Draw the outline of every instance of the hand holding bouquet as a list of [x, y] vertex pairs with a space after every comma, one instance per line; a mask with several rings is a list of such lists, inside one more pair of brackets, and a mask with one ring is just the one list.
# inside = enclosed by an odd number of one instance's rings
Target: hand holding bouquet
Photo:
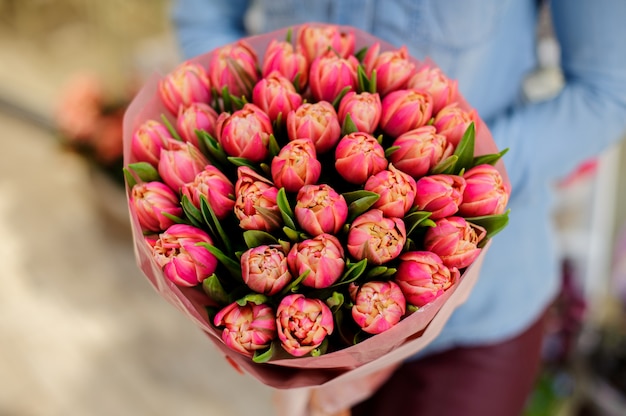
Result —
[[[509, 185], [498, 153], [483, 122], [458, 93], [456, 82], [448, 79], [434, 64], [420, 62], [409, 56], [405, 47], [397, 49], [355, 29], [324, 25], [304, 25], [263, 36], [242, 40], [187, 62], [145, 87], [126, 114], [125, 169], [138, 263], [158, 291], [199, 325], [231, 360], [268, 384], [278, 387], [320, 385], [397, 351], [396, 362], [428, 344], [427, 330], [436, 334], [454, 308], [462, 302], [477, 277], [479, 264], [492, 236], [506, 225]], [[467, 280], [466, 287], [453, 299], [454, 291]], [[450, 311], [439, 313], [445, 304]]]

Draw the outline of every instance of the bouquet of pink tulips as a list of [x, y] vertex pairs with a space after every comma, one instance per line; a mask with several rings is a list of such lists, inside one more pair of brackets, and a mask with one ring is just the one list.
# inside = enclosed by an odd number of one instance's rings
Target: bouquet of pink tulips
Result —
[[131, 105], [125, 119], [125, 174], [138, 263], [156, 289], [202, 328], [231, 361], [274, 387], [318, 385], [389, 356], [397, 361], [421, 349], [438, 333], [451, 311], [463, 301], [473, 285], [490, 238], [507, 224], [509, 187], [499, 152], [483, 122], [458, 93], [456, 82], [447, 78], [435, 64], [420, 62], [407, 54], [406, 48], [395, 48], [353, 28], [311, 24], [242, 40], [181, 64], [169, 74], [151, 79]]

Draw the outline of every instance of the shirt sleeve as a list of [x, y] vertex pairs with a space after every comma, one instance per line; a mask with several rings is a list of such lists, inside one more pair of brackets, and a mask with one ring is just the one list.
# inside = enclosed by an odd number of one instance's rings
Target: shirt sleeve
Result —
[[548, 181], [565, 176], [584, 160], [596, 155], [623, 137], [626, 129], [626, 26], [623, 21], [626, 16], [626, 0], [597, 0], [591, 1], [551, 0], [551, 11], [555, 33], [561, 49], [561, 64], [565, 82], [563, 89], [556, 97], [542, 102], [522, 104], [488, 122], [493, 135], [500, 148], [511, 148], [505, 159], [513, 189], [527, 181]]
[[245, 16], [250, 0], [175, 0], [172, 5], [171, 15], [178, 43], [185, 59], [210, 51], [215, 48], [236, 41], [246, 35], [245, 22]]

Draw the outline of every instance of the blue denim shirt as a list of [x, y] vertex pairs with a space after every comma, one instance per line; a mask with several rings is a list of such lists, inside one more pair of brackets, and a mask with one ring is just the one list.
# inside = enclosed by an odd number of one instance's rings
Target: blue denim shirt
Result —
[[[524, 102], [522, 91], [523, 80], [536, 66], [536, 27], [539, 5], [537, 0], [258, 0], [253, 3], [262, 24], [253, 31], [264, 32], [307, 21], [329, 22], [357, 27], [398, 46], [405, 45], [417, 59], [431, 58], [452, 78], [458, 80], [461, 92], [487, 123], [499, 147], [511, 149], [504, 159], [513, 189], [509, 205], [511, 210], [509, 227], [495, 237], [484, 263], [480, 278], [467, 302], [457, 309], [427, 352], [462, 345], [474, 345], [502, 341], [519, 333], [537, 318], [556, 294], [559, 286], [559, 263], [551, 221], [551, 186], [555, 180], [565, 175], [584, 159], [597, 154], [622, 137], [626, 128], [626, 6], [625, 0], [550, 0], [555, 33], [560, 45], [565, 86], [556, 97], [537, 103]], [[178, 0], [173, 7], [173, 16], [182, 49], [186, 57], [191, 57], [247, 35], [244, 14], [250, 4], [245, 0]]]

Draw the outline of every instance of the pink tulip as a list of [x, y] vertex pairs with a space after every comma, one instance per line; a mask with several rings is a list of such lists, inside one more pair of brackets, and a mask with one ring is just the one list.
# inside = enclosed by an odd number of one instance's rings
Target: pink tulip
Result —
[[358, 93], [351, 91], [344, 96], [339, 105], [338, 114], [339, 120], [344, 124], [348, 114], [349, 114], [358, 131], [373, 134], [377, 127], [381, 117], [382, 107], [380, 97], [378, 93], [373, 94], [366, 92]]
[[221, 93], [224, 87], [228, 87], [228, 92], [232, 95], [239, 98], [244, 96], [249, 98], [253, 87], [259, 79], [257, 70], [258, 60], [255, 50], [244, 40], [239, 40], [238, 42], [221, 47], [215, 51], [209, 64], [208, 69], [209, 78], [213, 87]]
[[405, 89], [391, 92], [382, 99], [382, 112], [380, 126], [384, 132], [394, 138], [396, 138], [402, 134], [427, 124], [431, 118], [433, 103], [432, 98], [428, 93], [424, 93], [416, 90]]
[[279, 188], [284, 187], [287, 192], [296, 192], [305, 185], [315, 184], [319, 178], [321, 173], [321, 163], [317, 160], [315, 148], [313, 142], [309, 139], [297, 139], [289, 142], [281, 149], [278, 155], [273, 158], [271, 165], [271, 171], [274, 184]]
[[248, 301], [243, 307], [236, 302], [233, 302], [219, 311], [214, 318], [214, 325], [218, 327], [223, 327], [221, 338], [228, 347], [248, 357], [252, 357], [256, 351], [268, 348], [277, 335], [276, 329], [275, 312], [271, 307], [265, 304], [256, 304]]
[[445, 265], [440, 257], [434, 253], [427, 251], [414, 251], [405, 253], [400, 257], [400, 261], [395, 275], [394, 280], [401, 289], [408, 303], [417, 307], [421, 307], [433, 301], [444, 293], [460, 276], [458, 269], [454, 268], [450, 269]]
[[288, 268], [287, 258], [280, 245], [262, 245], [247, 250], [242, 254], [240, 259], [242, 275], [245, 284], [253, 291], [271, 296], [281, 291], [292, 278]]
[[341, 58], [331, 51], [326, 54], [317, 57], [311, 64], [309, 72], [309, 85], [311, 93], [314, 99], [318, 101], [322, 100], [332, 102], [344, 88], [349, 87], [351, 91], [356, 91], [358, 86], [357, 75], [358, 61], [353, 55], [346, 58]]
[[234, 212], [239, 221], [240, 227], [246, 230], [254, 230], [271, 231], [276, 229], [282, 225], [282, 217], [277, 202], [277, 197], [278, 189], [268, 180], [255, 173], [253, 170], [247, 167], [238, 167], [238, 179], [235, 185], [235, 201]]
[[436, 175], [424, 176], [417, 181], [417, 192], [414, 205], [418, 210], [431, 212], [430, 219], [438, 219], [450, 216], [456, 214], [463, 199], [463, 194], [467, 183], [463, 177], [455, 175], [438, 174]]
[[277, 71], [285, 77], [295, 84], [297, 79], [298, 82], [296, 86], [300, 91], [304, 91], [308, 81], [308, 77], [309, 65], [307, 59], [302, 53], [295, 51], [293, 45], [289, 42], [272, 39], [269, 44], [264, 56], [262, 70], [262, 75], [266, 78], [272, 71]]
[[196, 245], [200, 243], [207, 243], [212, 244], [212, 240], [208, 234], [199, 228], [184, 224], [175, 224], [159, 235], [152, 248], [154, 257], [157, 263], [162, 269], [166, 277], [176, 285], [189, 287], [197, 285], [216, 271], [217, 259], [204, 247]]
[[289, 266], [294, 276], [299, 276], [308, 271], [309, 273], [302, 281], [302, 285], [319, 289], [328, 287], [335, 283], [341, 276], [343, 272], [345, 264], [344, 257], [344, 252], [341, 244], [335, 236], [328, 234], [321, 234], [313, 238], [294, 244], [289, 253], [287, 258]]
[[352, 309], [352, 317], [359, 327], [365, 332], [372, 334], [379, 334], [395, 326], [402, 318], [406, 311], [406, 300], [399, 286], [395, 283], [391, 281], [371, 281], [363, 284], [358, 290]]
[[166, 184], [159, 182], [148, 182], [134, 184], [129, 197], [129, 204], [131, 208], [136, 214], [140, 225], [143, 231], [159, 232], [165, 230], [175, 223], [163, 213], [181, 217], [183, 213], [178, 196]]
[[270, 137], [273, 133], [271, 118], [257, 106], [248, 102], [241, 110], [238, 110], [231, 114], [225, 112], [221, 113], [217, 120], [216, 133], [217, 139], [225, 151], [229, 156], [240, 157], [256, 163], [265, 160], [269, 153], [269, 145]]
[[180, 111], [176, 122], [177, 130], [183, 140], [190, 143], [201, 149], [196, 130], [201, 130], [207, 132], [210, 136], [215, 136], [215, 127], [218, 116], [217, 112], [209, 105], [204, 103], [193, 103]]
[[189, 143], [173, 141], [169, 150], [161, 150], [161, 156], [158, 165], [158, 171], [163, 181], [175, 191], [179, 192], [184, 185], [193, 181], [198, 173], [200, 173], [209, 163], [205, 156], [201, 153], [199, 149]]
[[378, 141], [371, 134], [360, 132], [355, 132], [344, 136], [337, 145], [335, 152], [335, 167], [340, 176], [348, 182], [359, 185], [364, 184], [370, 176], [374, 175], [387, 168], [388, 162], [385, 155], [384, 149]]
[[374, 192], [381, 197], [374, 203], [373, 207], [381, 210], [385, 216], [402, 218], [412, 208], [416, 193], [416, 181], [409, 175], [397, 169], [393, 165], [389, 165], [388, 169], [377, 173], [369, 178], [365, 183], [364, 190]]
[[389, 157], [390, 162], [399, 169], [417, 179], [429, 173], [431, 169], [444, 159], [452, 154], [454, 150], [451, 144], [449, 144], [444, 136], [436, 133], [436, 129], [432, 126], [427, 125], [406, 132], [401, 135], [393, 142], [392, 146], [397, 148]]
[[434, 117], [433, 125], [436, 129], [438, 134], [444, 135], [449, 143], [456, 147], [461, 140], [465, 132], [471, 123], [478, 121], [478, 115], [474, 109], [467, 111], [459, 107], [457, 103], [453, 103], [441, 109]]
[[347, 247], [348, 251], [353, 258], [357, 260], [367, 259], [368, 263], [376, 265], [380, 265], [390, 261], [398, 257], [401, 253], [406, 240], [406, 230], [403, 221], [399, 218], [387, 218], [383, 216], [383, 212], [378, 209], [372, 209], [357, 217], [352, 223], [348, 232]]
[[266, 76], [257, 83], [254, 88], [252, 94], [252, 102], [267, 114], [272, 121], [276, 121], [281, 114], [284, 123], [288, 113], [294, 110], [300, 106], [302, 102], [302, 98], [297, 92], [291, 81], [276, 71], [274, 71]]
[[316, 103], [304, 103], [294, 110], [288, 113], [287, 118], [287, 132], [290, 140], [307, 138], [313, 141], [317, 153], [321, 154], [330, 150], [335, 146], [339, 139], [341, 134], [341, 127], [338, 120], [336, 111], [332, 105], [324, 100]]
[[383, 97], [389, 93], [396, 90], [405, 89], [409, 80], [415, 69], [415, 64], [409, 59], [409, 55], [406, 46], [403, 46], [397, 50], [380, 52], [380, 43], [376, 42], [368, 48], [367, 52], [364, 57], [363, 62], [367, 76], [371, 78], [374, 71], [376, 72], [376, 91]]
[[134, 133], [131, 140], [131, 150], [134, 162], [147, 162], [156, 167], [159, 162], [161, 150], [170, 148], [170, 142], [174, 140], [169, 131], [163, 124], [155, 120], [147, 120], [139, 126], [139, 127]]
[[468, 217], [503, 214], [507, 205], [510, 193], [510, 186], [505, 183], [501, 175], [497, 169], [491, 165], [484, 164], [478, 165], [466, 171], [463, 176], [467, 184], [463, 193], [463, 202], [459, 207], [460, 216]]
[[163, 78], [159, 83], [159, 94], [163, 102], [172, 115], [178, 115], [181, 108], [185, 108], [193, 103], [198, 102], [210, 104], [211, 100], [211, 86], [208, 75], [203, 67], [199, 64], [187, 61], [181, 64]]
[[316, 236], [323, 233], [336, 234], [341, 230], [347, 220], [348, 208], [345, 198], [327, 184], [313, 184], [311, 185], [304, 185], [298, 192], [294, 212], [298, 223], [305, 232], [313, 236]]
[[313, 25], [302, 25], [297, 34], [297, 50], [305, 56], [308, 62], [312, 62], [317, 57], [326, 53], [329, 49], [333, 51], [343, 58], [346, 58], [354, 54], [355, 46], [355, 35], [351, 32], [347, 33], [341, 32], [338, 26], [332, 25], [315, 26]]
[[333, 317], [330, 309], [325, 303], [318, 299], [310, 299], [301, 294], [291, 294], [282, 299], [277, 309], [276, 321], [279, 339], [284, 350], [293, 356], [298, 357], [304, 356], [321, 345], [327, 335], [333, 334], [334, 326]]
[[456, 101], [458, 96], [458, 81], [448, 79], [438, 67], [423, 66], [412, 75], [408, 82], [408, 88], [414, 89], [427, 92], [433, 97], [433, 114], [437, 114], [442, 108]]
[[201, 197], [204, 196], [218, 219], [224, 219], [232, 212], [235, 202], [232, 197], [235, 193], [233, 184], [219, 169], [212, 165], [207, 165], [202, 171], [197, 174], [193, 181], [184, 185], [181, 190], [182, 195], [186, 196], [189, 200], [197, 209], [201, 210]]
[[455, 216], [435, 220], [436, 226], [427, 229], [424, 239], [424, 248], [438, 255], [447, 267], [461, 269], [467, 267], [477, 258], [481, 251], [478, 245], [486, 236], [486, 232], [483, 228], [467, 222], [464, 218]]

